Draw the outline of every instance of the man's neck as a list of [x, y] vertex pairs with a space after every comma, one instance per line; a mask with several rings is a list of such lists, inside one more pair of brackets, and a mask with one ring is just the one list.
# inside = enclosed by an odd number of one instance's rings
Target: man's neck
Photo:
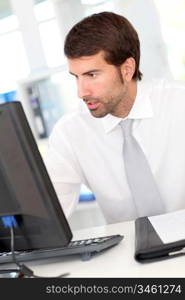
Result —
[[122, 109], [122, 111], [119, 116], [119, 117], [124, 118], [126, 118], [130, 112], [132, 108], [136, 98], [137, 92], [137, 81], [133, 80], [128, 83], [127, 98], [125, 100], [124, 105]]

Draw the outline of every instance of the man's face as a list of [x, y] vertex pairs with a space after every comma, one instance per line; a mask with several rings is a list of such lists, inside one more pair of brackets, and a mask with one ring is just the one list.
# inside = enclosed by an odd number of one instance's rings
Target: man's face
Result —
[[111, 114], [118, 117], [124, 117], [127, 110], [128, 110], [128, 106], [127, 102], [129, 102], [128, 87], [122, 75], [120, 68], [113, 65], [107, 63], [104, 58], [104, 52], [100, 51], [99, 53], [91, 56], [85, 56], [73, 59], [68, 59], [69, 69], [70, 73], [76, 77], [78, 91], [78, 95], [86, 104], [88, 108], [93, 116], [98, 118], [106, 116], [107, 114]]

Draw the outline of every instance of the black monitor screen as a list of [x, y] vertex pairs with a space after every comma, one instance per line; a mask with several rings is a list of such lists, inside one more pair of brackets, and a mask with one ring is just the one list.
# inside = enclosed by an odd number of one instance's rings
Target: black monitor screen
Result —
[[20, 250], [46, 248], [61, 247], [67, 245], [73, 237], [69, 226], [61, 207], [56, 194], [45, 167], [25, 115], [24, 111], [19, 101], [5, 103], [0, 105], [0, 251], [10, 251], [10, 230], [4, 226], [1, 216], [14, 216], [18, 225], [15, 228], [15, 250]]

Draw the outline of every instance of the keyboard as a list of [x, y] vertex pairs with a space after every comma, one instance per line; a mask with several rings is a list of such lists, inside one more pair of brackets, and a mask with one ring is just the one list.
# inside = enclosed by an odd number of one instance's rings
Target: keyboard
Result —
[[[95, 254], [104, 250], [108, 249], [113, 246], [119, 243], [123, 239], [123, 235], [113, 235], [109, 236], [99, 237], [80, 240], [72, 241], [66, 246], [61, 248], [49, 249], [25, 250], [27, 251], [15, 251], [16, 258], [18, 262], [21, 262], [33, 260], [38, 260], [50, 258], [66, 256], [71, 255], [79, 255], [83, 261], [88, 260]], [[11, 252], [0, 252], [0, 263], [12, 263], [12, 256]]]

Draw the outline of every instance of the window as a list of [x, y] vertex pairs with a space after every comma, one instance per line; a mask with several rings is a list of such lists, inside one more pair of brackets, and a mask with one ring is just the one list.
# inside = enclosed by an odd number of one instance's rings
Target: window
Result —
[[114, 1], [112, 0], [81, 0], [81, 1], [85, 8], [85, 15], [87, 16], [92, 14], [101, 12], [102, 11], [114, 11]]
[[0, 47], [1, 51], [0, 60], [0, 80], [1, 84], [0, 89], [0, 93], [2, 93], [16, 89], [16, 83], [19, 79], [24, 77], [28, 74], [29, 70], [27, 60], [24, 49], [21, 33], [17, 30], [16, 31], [2, 35], [0, 37]]
[[41, 40], [43, 47], [48, 67], [51, 67], [49, 68], [60, 66], [64, 64], [65, 60], [63, 52], [63, 46], [62, 39], [59, 28], [57, 23], [53, 6], [52, 2], [48, 0], [45, 0], [35, 5], [34, 10], [39, 29]]
[[162, 1], [158, 0], [154, 0], [159, 13], [160, 17], [161, 28], [163, 36], [164, 41], [165, 41], [168, 53], [168, 58], [172, 73], [175, 79], [185, 80], [185, 43], [183, 42], [184, 38], [185, 26], [185, 0], [178, 0], [174, 1], [164, 0]]
[[[26, 56], [21, 34], [18, 27], [18, 21], [16, 16], [11, 13], [10, 9], [5, 11], [8, 13], [0, 11], [0, 47], [1, 51], [0, 60], [0, 83], [1, 81], [0, 89], [0, 93], [4, 93], [16, 89], [16, 82], [21, 78], [26, 76], [29, 72], [29, 68]], [[1, 3], [0, 9], [3, 7]]]
[[0, 19], [6, 18], [7, 17], [11, 15], [12, 13], [11, 4], [9, 0], [1, 0], [0, 3]]

